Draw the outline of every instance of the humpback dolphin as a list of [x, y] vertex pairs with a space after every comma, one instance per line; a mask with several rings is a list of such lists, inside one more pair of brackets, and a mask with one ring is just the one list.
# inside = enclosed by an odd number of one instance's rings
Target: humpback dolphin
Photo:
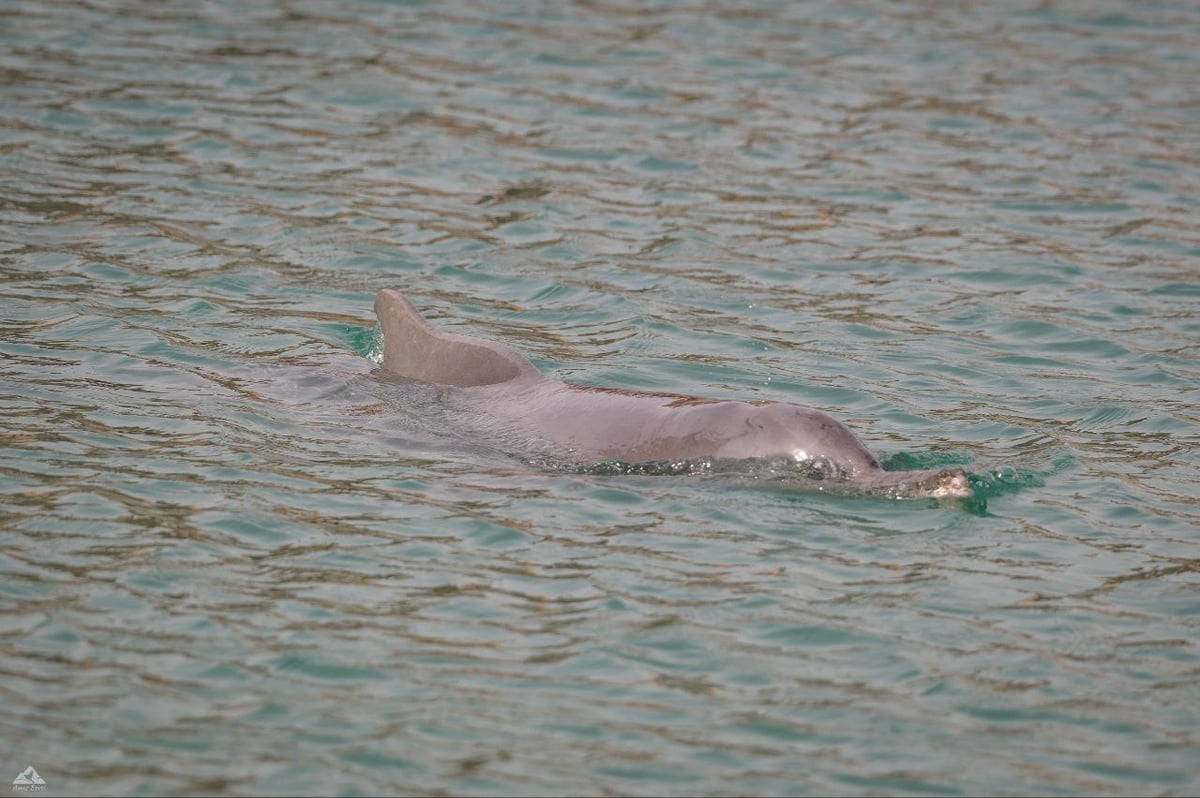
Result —
[[686, 464], [722, 465], [766, 464], [771, 475], [794, 474], [798, 482], [809, 486], [894, 497], [970, 498], [974, 495], [965, 471], [955, 468], [890, 473], [844, 424], [822, 411], [797, 404], [706, 399], [675, 394], [570, 384], [545, 376], [517, 349], [499, 342], [440, 331], [431, 325], [401, 293], [390, 288], [379, 291], [374, 307], [382, 327], [384, 346], [381, 368], [394, 377], [437, 387], [439, 403], [472, 433], [505, 449], [558, 465], [586, 466], [603, 464], [623, 473], [687, 473]]

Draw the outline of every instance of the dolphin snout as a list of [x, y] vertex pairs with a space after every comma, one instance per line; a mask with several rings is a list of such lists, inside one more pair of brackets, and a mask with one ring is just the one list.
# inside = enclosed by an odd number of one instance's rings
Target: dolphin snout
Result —
[[971, 498], [975, 495], [966, 474], [961, 469], [952, 471], [945, 471], [938, 475], [929, 494], [936, 498]]

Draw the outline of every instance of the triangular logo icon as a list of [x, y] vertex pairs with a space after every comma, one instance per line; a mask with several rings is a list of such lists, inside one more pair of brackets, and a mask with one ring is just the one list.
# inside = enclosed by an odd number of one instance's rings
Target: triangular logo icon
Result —
[[45, 780], [41, 777], [33, 766], [27, 766], [27, 768], [12, 781], [12, 785], [26, 785], [43, 786], [46, 784]]

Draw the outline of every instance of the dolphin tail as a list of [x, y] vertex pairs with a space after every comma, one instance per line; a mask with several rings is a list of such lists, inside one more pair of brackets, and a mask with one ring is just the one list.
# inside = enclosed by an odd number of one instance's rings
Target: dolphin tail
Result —
[[412, 303], [395, 289], [382, 289], [377, 295], [374, 308], [383, 329], [384, 349], [382, 368], [398, 376], [427, 383], [464, 387], [499, 384], [523, 377], [542, 376], [537, 368], [523, 355], [515, 349], [502, 343], [439, 331], [423, 318]]

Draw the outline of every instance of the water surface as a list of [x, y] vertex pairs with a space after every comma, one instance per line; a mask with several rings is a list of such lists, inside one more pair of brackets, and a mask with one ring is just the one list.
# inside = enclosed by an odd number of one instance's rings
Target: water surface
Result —
[[[1200, 457], [1199, 58], [1200, 9], [1187, 2], [857, 3], [283, 3], [261, 4], [9, 3], [0, 10], [0, 636], [0, 775], [35, 766], [52, 794], [1000, 794], [1183, 795], [1200, 792]], [[556, 378], [622, 387], [811, 404], [834, 413], [897, 467], [962, 464], [981, 481], [985, 502], [971, 508], [855, 499], [682, 478], [545, 472], [438, 425], [373, 376], [375, 291], [399, 287], [444, 328], [508, 341]]]

